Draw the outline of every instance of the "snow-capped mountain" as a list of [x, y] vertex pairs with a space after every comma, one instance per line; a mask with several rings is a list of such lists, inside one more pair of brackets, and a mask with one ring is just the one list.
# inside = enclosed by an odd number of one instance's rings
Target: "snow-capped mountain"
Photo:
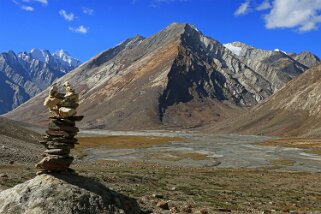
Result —
[[11, 51], [0, 54], [0, 114], [5, 113], [15, 108], [21, 104], [45, 89], [55, 80], [60, 77], [79, 66], [80, 65], [80, 61], [70, 56], [67, 52], [61, 51], [52, 54], [47, 50], [37, 49], [33, 49], [29, 52], [21, 52], [17, 54], [15, 52]]

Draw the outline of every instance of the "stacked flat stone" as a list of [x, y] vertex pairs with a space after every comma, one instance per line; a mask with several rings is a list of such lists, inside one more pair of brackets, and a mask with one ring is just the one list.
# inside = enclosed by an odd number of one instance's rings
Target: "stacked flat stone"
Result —
[[70, 154], [70, 150], [74, 148], [75, 144], [77, 144], [77, 140], [75, 137], [79, 131], [75, 123], [82, 120], [84, 116], [77, 116], [78, 96], [70, 86], [70, 85], [67, 81], [64, 85], [67, 94], [58, 93], [56, 85], [51, 88], [49, 97], [46, 98], [44, 105], [50, 109], [51, 114], [48, 129], [43, 137], [43, 139], [40, 143], [44, 145], [46, 149], [43, 155], [45, 157], [35, 166], [42, 169], [42, 172], [54, 172], [69, 171], [69, 168], [74, 158]]

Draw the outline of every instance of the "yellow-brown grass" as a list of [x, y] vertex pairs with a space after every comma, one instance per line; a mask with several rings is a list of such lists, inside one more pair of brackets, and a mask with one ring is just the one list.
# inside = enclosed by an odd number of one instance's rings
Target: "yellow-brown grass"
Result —
[[292, 166], [297, 162], [293, 160], [281, 159], [274, 159], [276, 160], [271, 160], [270, 163], [274, 165], [281, 165], [288, 166]]
[[147, 156], [152, 157], [156, 159], [168, 161], [177, 161], [185, 159], [200, 160], [205, 160], [207, 159], [207, 155], [205, 154], [194, 152], [183, 153], [181, 152], [172, 152], [164, 154], [160, 153], [152, 153]]
[[292, 148], [306, 149], [307, 151], [308, 152], [314, 154], [321, 155], [321, 138], [285, 138], [283, 139], [270, 140], [268, 141], [258, 143], [258, 145], [271, 146], [279, 146], [283, 147]]
[[106, 136], [102, 137], [81, 137], [77, 140], [79, 140], [79, 145], [76, 146], [79, 148], [83, 148], [104, 147], [110, 149], [129, 149], [144, 148], [148, 148], [157, 145], [166, 144], [172, 142], [186, 141], [187, 140], [183, 138], [159, 137], [155, 137], [135, 136]]
[[321, 148], [321, 138], [285, 138], [283, 139], [279, 139], [266, 141], [258, 143], [259, 145], [272, 146], [279, 146], [292, 148], [311, 149]]

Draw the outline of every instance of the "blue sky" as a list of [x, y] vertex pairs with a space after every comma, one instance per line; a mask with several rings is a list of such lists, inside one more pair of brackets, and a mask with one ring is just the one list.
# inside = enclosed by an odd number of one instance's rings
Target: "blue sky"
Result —
[[0, 52], [11, 50], [18, 52], [35, 48], [47, 49], [53, 52], [59, 49], [64, 49], [80, 60], [85, 61], [102, 51], [112, 47], [124, 40], [137, 34], [147, 37], [159, 31], [174, 22], [192, 23], [205, 34], [223, 43], [235, 41], [240, 41], [259, 48], [272, 50], [278, 48], [287, 52], [300, 52], [304, 50], [309, 50], [321, 57], [321, 34], [320, 30], [321, 16], [321, 0], [0, 0]]

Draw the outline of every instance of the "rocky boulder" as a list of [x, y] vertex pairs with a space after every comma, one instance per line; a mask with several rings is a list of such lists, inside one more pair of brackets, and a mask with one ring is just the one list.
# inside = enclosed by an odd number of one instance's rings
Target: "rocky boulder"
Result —
[[78, 214], [82, 213], [86, 214], [93, 213], [131, 213], [129, 214], [141, 213], [138, 203], [133, 199], [111, 190], [107, 188], [103, 185], [89, 178], [71, 174], [43, 174], [7, 190], [0, 192], [0, 213], [4, 214], [21, 213], [36, 214], [71, 213]]

